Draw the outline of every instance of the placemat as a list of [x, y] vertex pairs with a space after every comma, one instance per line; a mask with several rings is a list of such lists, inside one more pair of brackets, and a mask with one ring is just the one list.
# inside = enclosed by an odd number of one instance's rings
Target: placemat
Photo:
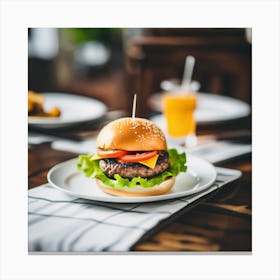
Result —
[[164, 201], [144, 203], [123, 204], [119, 203], [106, 203], [76, 198], [68, 195], [54, 188], [48, 184], [45, 184], [29, 190], [28, 211], [29, 224], [28, 227], [28, 244], [30, 253], [45, 252], [127, 252], [142, 236], [155, 227], [162, 221], [168, 219], [177, 212], [188, 206], [195, 201], [237, 179], [241, 176], [241, 172], [237, 170], [216, 167], [217, 173], [216, 181], [208, 189], [190, 196]]

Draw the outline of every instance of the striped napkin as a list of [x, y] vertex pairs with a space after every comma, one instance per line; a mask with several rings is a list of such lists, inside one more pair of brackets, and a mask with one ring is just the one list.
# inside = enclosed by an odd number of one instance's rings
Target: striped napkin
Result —
[[81, 199], [70, 196], [52, 187], [48, 183], [29, 190], [28, 212], [29, 210], [28, 244], [30, 253], [45, 252], [126, 252], [145, 234], [161, 222], [167, 219], [180, 210], [188, 206], [195, 201], [237, 179], [241, 176], [241, 172], [236, 170], [228, 169], [217, 167], [217, 177], [215, 183], [207, 189], [199, 193], [190, 196], [164, 201], [144, 203], [135, 203], [129, 204], [121, 203], [106, 203]]

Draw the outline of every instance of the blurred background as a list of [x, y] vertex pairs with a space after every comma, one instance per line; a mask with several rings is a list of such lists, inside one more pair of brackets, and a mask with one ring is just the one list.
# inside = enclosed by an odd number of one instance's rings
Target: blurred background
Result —
[[227, 96], [236, 98], [251, 105], [251, 30], [243, 28], [29, 28], [28, 33], [28, 89], [38, 92], [64, 92], [96, 98], [106, 104], [109, 110], [123, 110], [130, 114], [133, 96], [137, 92], [137, 116], [148, 117], [154, 113], [155, 109], [149, 102], [150, 97], [161, 90], [160, 85], [161, 80], [173, 78], [181, 79], [183, 74], [185, 59], [186, 55], [192, 55], [197, 59], [193, 74], [193, 80], [200, 82], [200, 92]]

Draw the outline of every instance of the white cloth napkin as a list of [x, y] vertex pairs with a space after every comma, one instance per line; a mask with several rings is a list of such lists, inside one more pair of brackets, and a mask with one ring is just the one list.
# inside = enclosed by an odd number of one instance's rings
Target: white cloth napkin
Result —
[[80, 142], [76, 142], [69, 140], [58, 140], [51, 143], [51, 147], [56, 150], [59, 150], [71, 152], [79, 154], [84, 154], [93, 153], [96, 149], [96, 137], [94, 137]]
[[247, 144], [235, 143], [224, 141], [212, 141], [214, 142], [204, 145], [200, 146], [195, 149], [194, 149], [189, 153], [191, 154], [204, 159], [212, 163], [216, 163], [220, 162], [240, 156], [245, 155], [251, 153], [252, 149], [252, 145], [251, 144]]
[[39, 133], [29, 132], [28, 135], [28, 144], [35, 145], [36, 145], [44, 143], [51, 142], [57, 140], [57, 137], [53, 136], [44, 135]]
[[199, 193], [185, 197], [166, 201], [143, 203], [124, 204], [116, 203], [105, 203], [81, 199], [70, 196], [54, 188], [47, 184], [42, 185], [29, 191], [29, 219], [28, 236], [29, 252], [101, 252], [123, 252], [127, 251], [146, 233], [164, 220], [170, 218], [173, 214], [186, 207], [195, 201], [234, 180], [241, 176], [241, 172], [236, 170], [221, 168], [217, 168], [217, 177], [215, 183], [207, 189]]

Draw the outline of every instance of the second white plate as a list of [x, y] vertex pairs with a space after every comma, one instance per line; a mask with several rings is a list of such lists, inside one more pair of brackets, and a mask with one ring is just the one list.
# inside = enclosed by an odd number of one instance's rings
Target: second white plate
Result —
[[53, 167], [48, 174], [48, 182], [54, 187], [70, 195], [77, 197], [98, 201], [120, 203], [133, 203], [158, 201], [181, 197], [187, 196], [201, 191], [212, 185], [216, 178], [216, 170], [212, 164], [202, 159], [188, 155], [188, 159], [187, 163], [188, 169], [186, 173], [181, 173], [177, 176], [175, 184], [170, 192], [162, 195], [142, 197], [118, 197], [109, 195], [104, 193], [95, 185], [95, 179], [86, 178], [82, 172], [78, 171], [76, 166], [78, 159], [76, 158], [59, 164]]
[[95, 120], [105, 115], [107, 108], [101, 101], [95, 99], [82, 96], [65, 93], [59, 93], [54, 92], [50, 93], [41, 93], [45, 98], [44, 109], [47, 111], [54, 107], [58, 107], [61, 111], [61, 116], [57, 118], [32, 117], [28, 117], [28, 124], [35, 127], [46, 128], [58, 128], [68, 126], [85, 122]]

